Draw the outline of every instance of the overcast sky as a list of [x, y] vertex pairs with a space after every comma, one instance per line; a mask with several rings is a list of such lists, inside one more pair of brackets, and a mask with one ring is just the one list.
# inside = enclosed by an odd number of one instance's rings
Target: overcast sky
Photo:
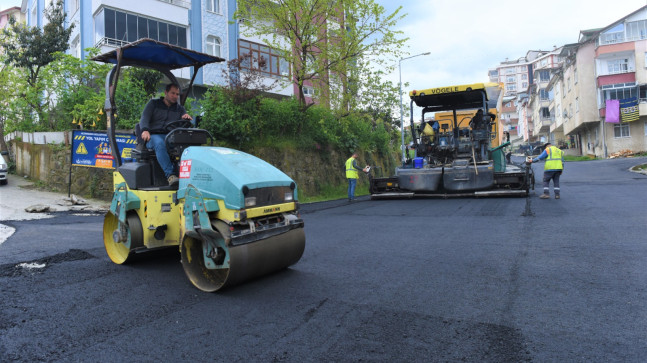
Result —
[[22, 3], [22, 1], [20, 0], [0, 0], [0, 11], [3, 10], [7, 9], [7, 8], [16, 6], [20, 7]]
[[[580, 30], [605, 27], [647, 4], [647, 0], [618, 0], [614, 1], [588, 0], [544, 0], [530, 3], [516, 0], [374, 0], [391, 13], [399, 6], [403, 6], [401, 12], [408, 15], [398, 25], [409, 39], [408, 50], [410, 56], [431, 51], [431, 55], [412, 58], [402, 62], [402, 81], [411, 83], [407, 90], [428, 88], [488, 81], [487, 71], [507, 58], [511, 60], [524, 56], [528, 50], [551, 50], [556, 46], [577, 42]], [[0, 0], [0, 10], [21, 5], [21, 0]], [[389, 76], [396, 84], [399, 79], [397, 70]]]
[[[646, 5], [647, 0], [621, 0], [611, 1], [589, 0], [545, 0], [529, 3], [524, 1], [510, 0], [375, 0], [391, 14], [399, 6], [403, 7], [402, 12], [408, 14], [400, 23], [399, 27], [409, 39], [409, 55], [431, 52], [429, 56], [422, 56], [402, 61], [402, 83], [410, 82], [405, 94], [410, 90], [489, 81], [486, 72], [508, 58], [512, 60], [525, 56], [528, 50], [551, 50], [556, 46], [577, 42], [580, 30], [605, 27]], [[399, 78], [397, 69], [389, 78], [397, 83]]]

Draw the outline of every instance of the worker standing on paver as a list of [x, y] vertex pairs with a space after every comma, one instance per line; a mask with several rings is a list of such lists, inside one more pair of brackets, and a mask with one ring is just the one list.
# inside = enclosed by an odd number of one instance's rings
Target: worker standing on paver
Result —
[[549, 142], [543, 145], [544, 151], [539, 156], [531, 160], [531, 162], [537, 162], [546, 159], [544, 167], [543, 186], [543, 194], [539, 197], [542, 199], [550, 199], [549, 188], [550, 180], [553, 179], [553, 188], [555, 199], [560, 199], [560, 189], [559, 180], [563, 170], [563, 151], [553, 145]]
[[354, 152], [350, 158], [345, 162], [346, 177], [348, 181], [348, 198], [349, 202], [354, 201], [354, 194], [357, 181], [359, 176], [358, 171], [367, 171], [368, 165], [363, 169], [357, 165], [357, 161], [358, 153]]

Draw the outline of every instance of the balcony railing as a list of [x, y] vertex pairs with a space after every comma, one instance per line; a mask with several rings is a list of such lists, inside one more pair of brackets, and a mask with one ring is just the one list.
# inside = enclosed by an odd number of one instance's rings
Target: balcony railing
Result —
[[109, 46], [117, 48], [122, 47], [128, 44], [130, 44], [130, 42], [116, 39], [112, 38], [103, 37], [95, 44], [95, 48], [99, 48], [103, 46]]
[[184, 8], [189, 9], [191, 8], [191, 3], [190, 1], [178, 0], [157, 0], [159, 1], [170, 4], [179, 6]]
[[603, 74], [599, 74], [602, 75], [613, 75], [620, 74], [631, 73], [635, 72], [634, 68], [632, 67], [627, 67], [624, 69], [620, 69], [609, 71]]

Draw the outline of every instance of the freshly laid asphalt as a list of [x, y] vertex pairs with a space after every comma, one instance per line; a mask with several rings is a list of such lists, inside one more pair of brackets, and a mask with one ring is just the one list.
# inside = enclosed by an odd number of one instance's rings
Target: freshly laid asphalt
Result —
[[[647, 162], [647, 157], [567, 163], [562, 178], [562, 199], [541, 200], [541, 164], [534, 165], [538, 184], [529, 198], [369, 200], [366, 196], [351, 204], [344, 200], [302, 205], [307, 248], [301, 260], [289, 269], [212, 294], [201, 293], [186, 280], [176, 249], [145, 253], [130, 265], [115, 265], [107, 258], [102, 241], [102, 215], [94, 213], [57, 212], [50, 218], [38, 220], [5, 220], [0, 222], [16, 230], [0, 247], [0, 361], [302, 361], [549, 362], [643, 362], [647, 354], [647, 234], [647, 176], [628, 171], [631, 166]], [[6, 189], [0, 188], [0, 204], [4, 207]]]

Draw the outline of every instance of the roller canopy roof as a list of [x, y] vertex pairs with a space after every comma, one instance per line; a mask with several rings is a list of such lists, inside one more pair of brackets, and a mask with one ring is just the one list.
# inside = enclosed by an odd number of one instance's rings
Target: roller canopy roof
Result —
[[123, 52], [122, 59], [122, 66], [135, 65], [157, 69], [164, 68], [172, 70], [192, 66], [196, 66], [200, 67], [206, 64], [226, 61], [223, 58], [217, 57], [161, 42], [148, 38], [144, 38], [115, 50], [96, 56], [92, 60], [108, 63], [117, 64], [118, 60], [117, 54], [119, 49]]
[[424, 107], [429, 111], [458, 110], [482, 108], [485, 100], [488, 104], [488, 108], [494, 108], [501, 92], [500, 84], [494, 83], [476, 83], [476, 84], [442, 87], [411, 91], [409, 95], [418, 107]]

